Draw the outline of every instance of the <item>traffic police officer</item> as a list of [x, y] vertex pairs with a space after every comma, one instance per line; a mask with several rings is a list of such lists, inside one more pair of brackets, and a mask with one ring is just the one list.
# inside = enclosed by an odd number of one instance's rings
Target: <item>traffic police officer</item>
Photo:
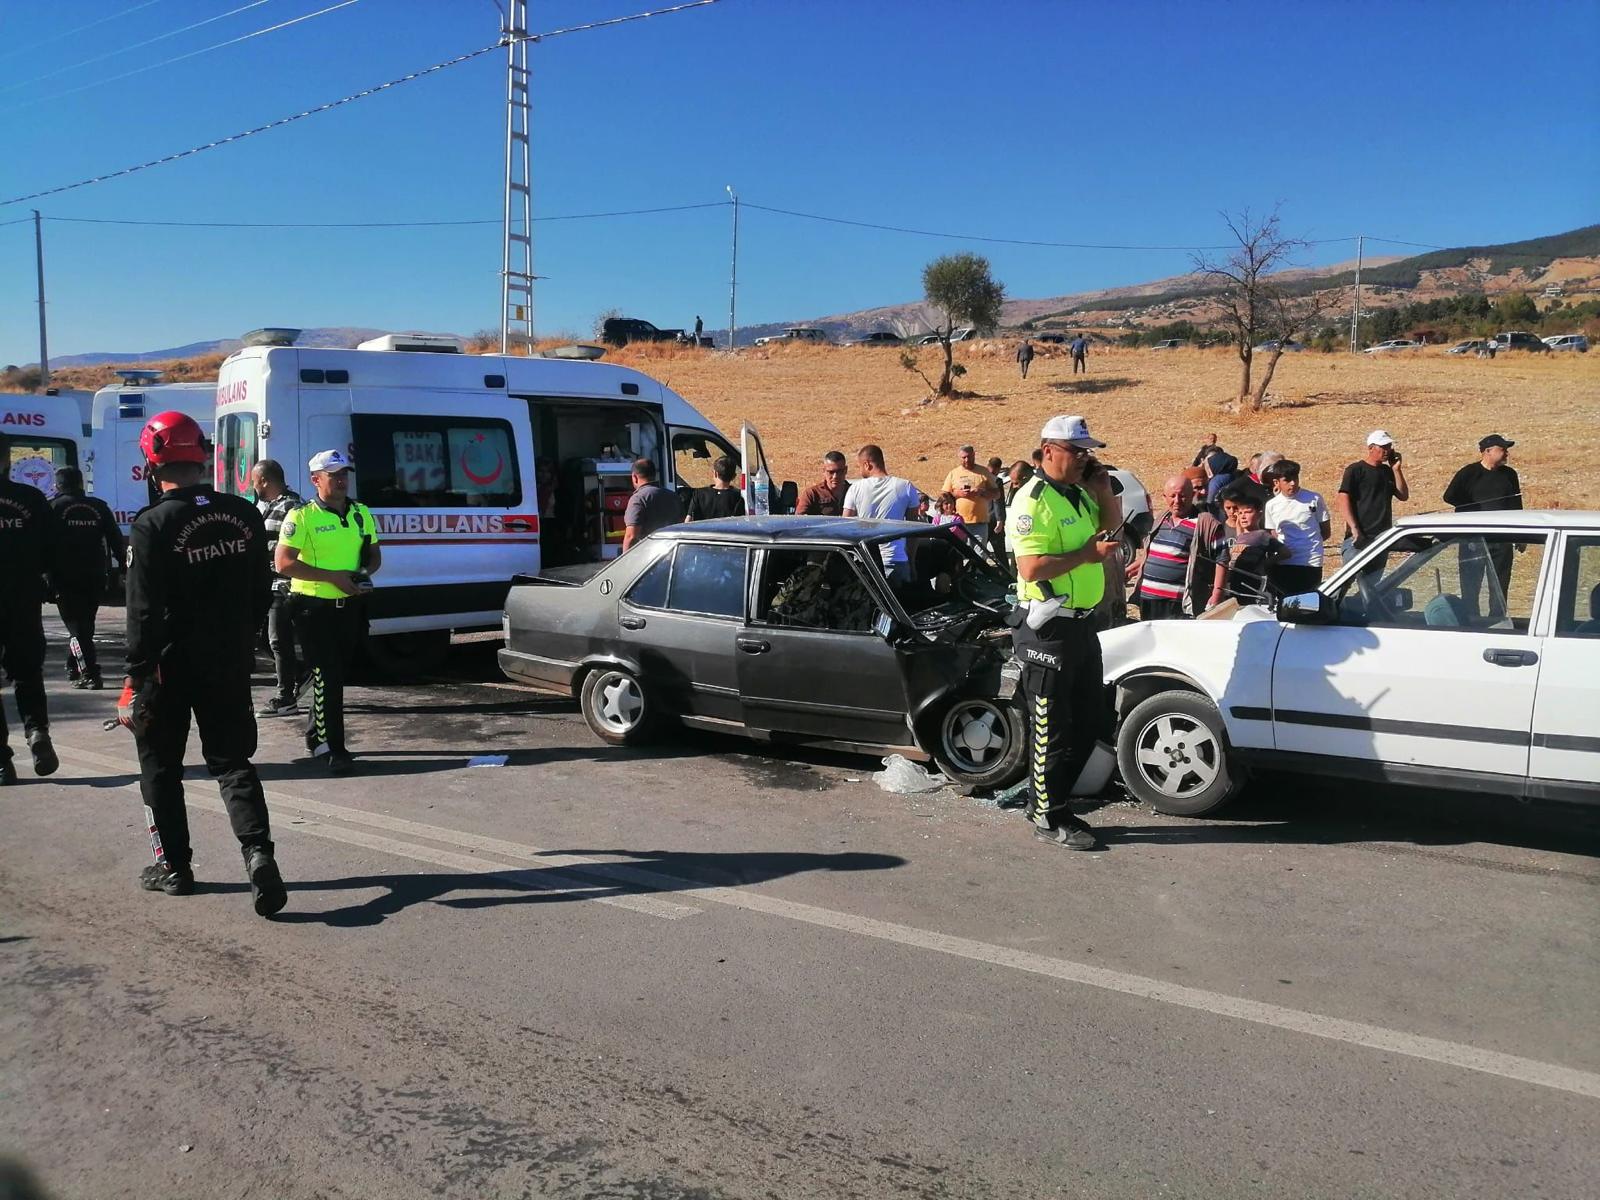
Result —
[[1097, 844], [1092, 828], [1069, 811], [1070, 793], [1108, 723], [1102, 683], [1102, 662], [1095, 611], [1105, 592], [1105, 559], [1116, 550], [1116, 541], [1098, 536], [1120, 524], [1120, 505], [1111, 491], [1109, 474], [1089, 452], [1106, 444], [1092, 437], [1082, 416], [1057, 416], [1043, 426], [1041, 474], [1017, 492], [1010, 508], [1007, 535], [1017, 564], [1019, 608], [1013, 613], [1013, 642], [1030, 721], [1030, 815], [1037, 836], [1075, 850], [1090, 850]]
[[331, 773], [346, 773], [354, 767], [344, 741], [343, 688], [348, 666], [363, 633], [362, 597], [373, 588], [369, 577], [381, 567], [378, 532], [370, 510], [348, 496], [353, 464], [341, 450], [324, 450], [308, 462], [316, 498], [289, 513], [281, 527], [275, 561], [277, 572], [289, 578], [294, 631], [311, 674], [311, 705], [307, 715], [305, 739], [308, 752], [322, 760]]
[[59, 550], [53, 579], [57, 608], [69, 634], [68, 680], [76, 687], [100, 690], [102, 682], [94, 641], [97, 612], [106, 591], [108, 564], [125, 560], [125, 543], [113, 513], [103, 499], [84, 495], [82, 473], [75, 467], [64, 467], [56, 471], [56, 496], [49, 502], [59, 526]]
[[118, 715], [134, 732], [155, 862], [141, 874], [141, 887], [171, 895], [190, 895], [195, 884], [182, 778], [191, 713], [197, 727], [205, 764], [217, 782], [243, 856], [257, 914], [270, 917], [284, 906], [287, 896], [275, 861], [263, 788], [251, 759], [258, 743], [251, 703], [254, 640], [271, 594], [262, 517], [247, 500], [215, 491], [201, 479], [210, 453], [197, 422], [180, 412], [165, 412], [152, 418], [141, 433], [140, 447], [161, 492], [160, 500], [140, 512], [131, 528], [127, 578], [127, 675]]
[[[41, 608], [45, 591], [45, 575], [50, 572], [58, 540], [55, 518], [41, 490], [0, 476], [0, 664], [14, 682], [16, 700], [37, 776], [51, 775], [60, 765], [49, 736], [49, 723], [43, 672], [46, 645], [42, 625]], [[0, 787], [17, 782], [3, 706], [0, 702]]]

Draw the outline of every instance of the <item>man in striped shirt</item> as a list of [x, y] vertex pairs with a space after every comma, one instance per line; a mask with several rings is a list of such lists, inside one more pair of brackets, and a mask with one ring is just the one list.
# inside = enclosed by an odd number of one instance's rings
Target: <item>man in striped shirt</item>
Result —
[[[298, 665], [293, 631], [287, 608], [290, 581], [274, 571], [272, 603], [267, 618], [268, 643], [273, 656], [276, 676], [276, 694], [255, 712], [257, 717], [288, 716], [298, 713], [297, 695]], [[305, 503], [298, 494], [287, 488], [283, 469], [277, 461], [264, 458], [253, 465], [251, 479], [258, 509], [262, 514], [267, 534], [266, 549], [269, 562], [273, 560], [285, 516]]]
[[1128, 568], [1128, 581], [1135, 582], [1134, 596], [1143, 620], [1176, 619], [1196, 616], [1220, 601], [1226, 578], [1226, 563], [1223, 553], [1225, 531], [1213, 515], [1196, 507], [1194, 484], [1185, 476], [1173, 476], [1164, 483], [1163, 492], [1167, 507], [1136, 560]]

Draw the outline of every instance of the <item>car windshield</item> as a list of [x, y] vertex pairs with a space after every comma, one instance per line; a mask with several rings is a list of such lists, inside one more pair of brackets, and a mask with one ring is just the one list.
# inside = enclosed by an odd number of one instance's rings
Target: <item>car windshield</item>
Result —
[[945, 609], [995, 605], [1003, 601], [1011, 581], [978, 556], [959, 527], [941, 527], [877, 541], [871, 545], [879, 553], [891, 592], [915, 624], [919, 616]]

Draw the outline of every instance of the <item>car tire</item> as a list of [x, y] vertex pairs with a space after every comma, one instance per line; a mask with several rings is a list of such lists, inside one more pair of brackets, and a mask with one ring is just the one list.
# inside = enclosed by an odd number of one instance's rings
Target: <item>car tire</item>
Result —
[[959, 697], [938, 711], [928, 726], [931, 735], [927, 746], [942, 774], [961, 787], [1002, 789], [1016, 782], [1025, 774], [1026, 730], [1022, 715], [1014, 704], [984, 696]]
[[611, 745], [630, 746], [646, 741], [657, 723], [654, 703], [636, 676], [622, 667], [606, 666], [594, 669], [585, 676], [580, 693], [580, 707], [586, 723], [597, 736]]
[[1161, 691], [1139, 703], [1122, 719], [1117, 738], [1118, 769], [1131, 795], [1162, 813], [1194, 817], [1212, 811], [1232, 798], [1243, 783], [1242, 773], [1234, 761], [1219, 710], [1206, 696], [1193, 691], [1174, 689]]

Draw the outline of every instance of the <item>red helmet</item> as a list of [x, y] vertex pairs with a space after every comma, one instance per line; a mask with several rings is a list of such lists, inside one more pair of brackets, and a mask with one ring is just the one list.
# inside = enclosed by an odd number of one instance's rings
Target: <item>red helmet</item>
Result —
[[189, 463], [204, 464], [211, 458], [202, 429], [194, 419], [181, 412], [167, 411], [156, 415], [147, 422], [140, 436], [140, 448], [147, 461], [158, 466], [176, 463]]

